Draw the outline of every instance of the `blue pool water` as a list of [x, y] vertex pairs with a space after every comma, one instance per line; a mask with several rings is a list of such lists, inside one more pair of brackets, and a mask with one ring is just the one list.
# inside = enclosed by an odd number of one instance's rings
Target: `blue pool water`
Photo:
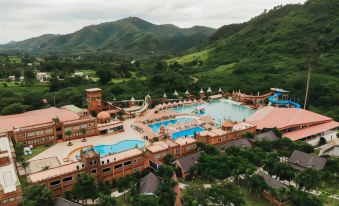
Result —
[[168, 120], [164, 121], [151, 124], [148, 125], [152, 130], [154, 133], [158, 133], [160, 128], [162, 125], [166, 126], [170, 124], [175, 124], [181, 122], [187, 121], [191, 121], [193, 119], [192, 118], [187, 118], [189, 117], [185, 118], [181, 118]]
[[197, 106], [201, 106], [205, 109], [205, 113], [200, 116], [207, 115], [211, 116], [216, 124], [221, 124], [225, 119], [229, 119], [233, 121], [241, 121], [249, 116], [256, 111], [244, 106], [228, 102], [228, 100], [216, 100], [212, 102], [207, 102], [202, 104], [196, 105], [190, 105], [182, 107], [173, 108], [173, 111], [177, 112], [181, 114], [190, 114], [195, 110]]
[[186, 130], [182, 130], [178, 132], [173, 133], [172, 136], [172, 140], [174, 140], [180, 137], [193, 137], [195, 132], [200, 132], [204, 130], [203, 128], [199, 127], [193, 127], [195, 128], [191, 128]]
[[126, 140], [110, 145], [101, 145], [95, 146], [93, 147], [95, 151], [99, 153], [101, 157], [105, 156], [110, 154], [117, 153], [134, 148], [137, 144], [138, 148], [140, 148], [144, 147], [144, 142], [137, 140]]

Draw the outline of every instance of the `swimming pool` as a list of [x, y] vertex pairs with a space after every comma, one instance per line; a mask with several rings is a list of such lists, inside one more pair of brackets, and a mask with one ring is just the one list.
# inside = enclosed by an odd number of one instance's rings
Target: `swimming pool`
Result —
[[182, 117], [184, 118], [173, 119], [164, 121], [151, 124], [148, 125], [152, 130], [154, 133], [158, 133], [160, 128], [162, 125], [166, 126], [170, 124], [174, 124], [186, 121], [190, 121], [193, 119], [188, 117]]
[[241, 121], [245, 118], [246, 118], [255, 112], [255, 110], [253, 110], [247, 107], [229, 102], [228, 100], [216, 100], [212, 102], [207, 102], [202, 104], [196, 105], [190, 105], [181, 107], [173, 108], [172, 110], [181, 114], [190, 114], [195, 110], [197, 106], [199, 106], [205, 109], [205, 114], [199, 116], [207, 115], [211, 116], [216, 124], [221, 124], [225, 119], [229, 119], [233, 121]]
[[182, 130], [178, 132], [173, 133], [172, 136], [172, 140], [175, 140], [180, 137], [193, 137], [195, 132], [200, 132], [204, 130], [203, 128], [199, 127], [193, 127], [195, 128], [191, 128], [186, 130]]
[[110, 154], [117, 153], [134, 148], [137, 144], [138, 148], [140, 148], [144, 147], [144, 143], [143, 141], [135, 140], [126, 140], [110, 145], [102, 145], [94, 146], [93, 149], [100, 154], [101, 157], [105, 156]]

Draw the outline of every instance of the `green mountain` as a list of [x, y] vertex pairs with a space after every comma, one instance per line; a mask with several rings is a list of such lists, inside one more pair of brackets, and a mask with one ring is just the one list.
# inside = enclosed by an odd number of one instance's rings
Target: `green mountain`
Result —
[[0, 50], [16, 50], [32, 52], [65, 52], [69, 53], [80, 52], [113, 52], [130, 53], [143, 54], [147, 53], [170, 54], [181, 53], [207, 40], [214, 33], [215, 29], [201, 26], [196, 26], [189, 28], [182, 28], [172, 25], [156, 25], [136, 17], [131, 17], [121, 20], [88, 26], [80, 30], [70, 34], [64, 35], [45, 35], [10, 44], [0, 46]]
[[202, 85], [206, 87], [210, 85], [217, 87], [222, 86], [226, 89], [240, 89], [247, 92], [267, 91], [270, 87], [280, 87], [291, 91], [291, 95], [296, 97], [302, 104], [304, 98], [308, 65], [312, 65], [312, 76], [310, 86], [310, 96], [309, 101], [310, 109], [331, 112], [332, 116], [339, 118], [339, 80], [339, 1], [327, 0], [308, 0], [304, 5], [293, 5], [279, 6], [256, 17], [245, 23], [223, 26], [214, 33], [205, 47], [193, 54], [175, 58], [167, 61], [171, 64], [175, 61], [183, 65], [194, 65], [186, 69], [197, 77]]

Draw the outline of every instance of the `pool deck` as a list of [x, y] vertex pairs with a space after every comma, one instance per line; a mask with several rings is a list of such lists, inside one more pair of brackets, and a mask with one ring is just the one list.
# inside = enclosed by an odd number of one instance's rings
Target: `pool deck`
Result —
[[27, 161], [31, 161], [55, 157], [56, 157], [62, 165], [68, 164], [71, 162], [64, 162], [64, 158], [68, 157], [70, 153], [78, 148], [82, 147], [91, 146], [110, 144], [115, 144], [121, 141], [128, 140], [139, 140], [144, 142], [145, 146], [149, 146], [149, 142], [142, 138], [142, 134], [138, 132], [131, 128], [131, 125], [134, 121], [134, 119], [129, 119], [124, 122], [124, 127], [125, 131], [121, 133], [96, 136], [86, 138], [87, 142], [82, 142], [82, 139], [74, 140], [70, 141], [74, 144], [71, 146], [67, 146], [68, 141], [55, 144], [46, 150], [30, 159]]

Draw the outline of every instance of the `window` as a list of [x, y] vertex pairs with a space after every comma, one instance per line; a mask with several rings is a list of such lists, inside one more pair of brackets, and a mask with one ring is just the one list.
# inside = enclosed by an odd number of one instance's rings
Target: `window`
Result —
[[114, 169], [117, 169], [122, 167], [122, 164], [116, 164], [118, 165], [114, 165]]
[[102, 171], [104, 172], [102, 173], [106, 173], [111, 171], [111, 168], [109, 167], [108, 168], [104, 168]]
[[73, 177], [72, 176], [68, 176], [70, 177], [63, 178], [63, 182], [67, 182], [72, 181]]
[[126, 161], [125, 163], [124, 161], [124, 166], [129, 166], [131, 163], [131, 161]]
[[55, 186], [59, 184], [60, 184], [60, 180], [56, 180], [51, 182], [50, 181], [50, 186]]
[[97, 170], [96, 169], [92, 169], [91, 173], [94, 174], [96, 174]]
[[135, 158], [133, 162], [136, 163], [138, 162], [138, 158], [136, 158], [136, 160]]
[[133, 171], [135, 172], [133, 173], [135, 173], [139, 172], [138, 171], [137, 167], [136, 169], [135, 167]]

